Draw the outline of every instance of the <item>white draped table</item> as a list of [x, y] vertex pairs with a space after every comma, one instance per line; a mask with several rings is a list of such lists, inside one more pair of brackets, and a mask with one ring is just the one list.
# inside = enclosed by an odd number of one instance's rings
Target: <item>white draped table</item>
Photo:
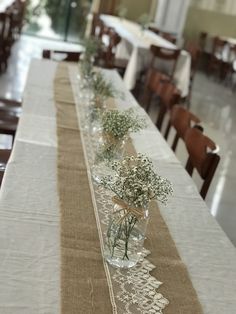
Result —
[[[128, 89], [133, 89], [137, 78], [140, 72], [148, 66], [151, 57], [150, 50], [150, 45], [156, 45], [165, 48], [176, 49], [176, 45], [148, 30], [142, 31], [140, 26], [136, 23], [110, 15], [101, 15], [102, 20], [108, 27], [113, 27], [122, 39], [117, 51], [117, 57], [128, 59], [128, 64], [124, 76], [124, 80], [125, 84]], [[174, 79], [178, 88], [181, 92], [183, 98], [188, 95], [190, 75], [191, 65], [191, 57], [187, 51], [182, 50], [177, 62], [176, 69], [174, 75]], [[158, 68], [168, 70], [168, 66], [165, 62], [161, 64], [158, 64]]]
[[[34, 60], [31, 65], [24, 95], [23, 108], [23, 114], [20, 120], [13, 151], [7, 167], [1, 190], [0, 203], [0, 314], [60, 314], [60, 218], [57, 187], [56, 164], [57, 152], [56, 123], [53, 92], [53, 84], [57, 63], [52, 61]], [[174, 194], [167, 206], [160, 206], [161, 213], [167, 224], [182, 259], [188, 269], [192, 282], [205, 313], [210, 314], [236, 314], [236, 250], [210, 213], [204, 202], [200, 197], [195, 186], [158, 131], [147, 116], [148, 128], [132, 137], [137, 151], [150, 155], [159, 173], [172, 181], [174, 188]], [[122, 89], [125, 93], [125, 100], [118, 100], [118, 106], [122, 109], [137, 105], [131, 94], [124, 89], [124, 85], [115, 71], [105, 71], [106, 77], [113, 81], [116, 87]], [[71, 81], [75, 91], [77, 83], [76, 72], [76, 66], [70, 65]]]

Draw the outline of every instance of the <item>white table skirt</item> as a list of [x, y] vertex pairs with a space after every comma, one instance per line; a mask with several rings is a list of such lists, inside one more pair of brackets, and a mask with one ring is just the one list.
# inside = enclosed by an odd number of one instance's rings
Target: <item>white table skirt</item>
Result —
[[[5, 174], [0, 197], [0, 314], [60, 314], [60, 245], [59, 208], [57, 190], [56, 165], [56, 134], [55, 113], [53, 97], [53, 83], [56, 67], [56, 63], [52, 61], [39, 61], [32, 62], [30, 70], [24, 97], [23, 112], [16, 138], [13, 152]], [[236, 314], [236, 250], [210, 213], [204, 202], [200, 197], [192, 180], [187, 174], [159, 132], [147, 116], [148, 128], [139, 133], [132, 136], [137, 150], [149, 155], [152, 159], [160, 174], [170, 179], [174, 186], [174, 195], [167, 206], [160, 206], [161, 212], [167, 224], [181, 256], [187, 267], [205, 314]], [[106, 71], [105, 75], [115, 83], [116, 87], [124, 89], [124, 85], [115, 71]], [[118, 100], [118, 107], [138, 106], [130, 93], [126, 91], [126, 101]], [[76, 74], [76, 67], [70, 65], [70, 72], [72, 76], [72, 82], [75, 88], [77, 83]]]
[[[141, 31], [140, 26], [133, 22], [108, 15], [101, 15], [101, 18], [106, 25], [115, 29], [117, 33], [121, 36], [122, 40], [117, 49], [116, 56], [119, 58], [123, 58], [128, 59], [128, 64], [124, 76], [125, 87], [130, 90], [134, 88], [137, 79], [140, 71], [148, 67], [151, 58], [150, 47], [152, 45], [157, 45], [166, 48], [176, 48], [176, 46], [170, 42], [148, 30], [144, 31]], [[178, 88], [181, 92], [182, 97], [188, 96], [191, 65], [191, 58], [188, 52], [182, 50], [177, 62], [176, 69], [174, 75], [174, 79]], [[161, 64], [158, 65], [160, 69]]]

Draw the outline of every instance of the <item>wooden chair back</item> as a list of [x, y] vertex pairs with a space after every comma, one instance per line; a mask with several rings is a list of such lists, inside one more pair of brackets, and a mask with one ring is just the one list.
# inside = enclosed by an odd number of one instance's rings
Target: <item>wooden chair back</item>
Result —
[[186, 169], [188, 173], [189, 173], [191, 177], [195, 168], [198, 173], [203, 180], [203, 184], [200, 190], [200, 194], [204, 200], [207, 193], [210, 185], [214, 176], [216, 169], [220, 160], [220, 156], [217, 153], [217, 147], [213, 141], [202, 133], [201, 131], [195, 128], [191, 128], [186, 131], [185, 138], [185, 142], [189, 157], [186, 165]]
[[5, 36], [5, 28], [7, 16], [6, 13], [0, 13], [0, 41], [2, 46]]
[[102, 40], [104, 44], [98, 56], [99, 62], [102, 61], [102, 66], [106, 67], [107, 68], [114, 68], [116, 50], [117, 46], [120, 42], [121, 41], [121, 37], [117, 34], [114, 28], [108, 27], [104, 27], [102, 35]]
[[58, 61], [78, 62], [80, 58], [81, 53], [79, 52], [60, 51], [58, 51], [60, 50], [43, 50], [42, 55], [43, 59], [52, 59], [57, 60], [57, 56], [58, 57]]
[[171, 82], [163, 82], [162, 87], [159, 94], [160, 100], [160, 105], [158, 117], [156, 122], [156, 126], [157, 126], [159, 130], [161, 130], [164, 118], [167, 112], [172, 109], [172, 108], [175, 104], [179, 103], [181, 98], [181, 94], [180, 92], [175, 85]]
[[2, 183], [2, 181], [6, 167], [8, 161], [10, 157], [11, 151], [12, 150], [4, 149], [0, 149], [0, 187]]
[[220, 38], [221, 37], [215, 36], [213, 39], [212, 51], [212, 55], [217, 56], [218, 58], [222, 57], [223, 50], [224, 50], [227, 44], [227, 41]]
[[200, 31], [199, 38], [199, 45], [201, 49], [202, 50], [204, 51], [206, 43], [207, 37], [208, 37], [208, 33], [204, 31], [202, 31], [201, 33]]
[[169, 73], [170, 79], [173, 79], [173, 77], [176, 67], [179, 55], [180, 55], [180, 49], [169, 49], [158, 46], [152, 45], [150, 49], [152, 54], [152, 57], [150, 67], [153, 68], [155, 67], [155, 63], [156, 59], [165, 60], [163, 61], [168, 61], [172, 62], [172, 66]]
[[105, 26], [103, 22], [100, 17], [100, 14], [98, 13], [93, 13], [92, 27], [91, 30], [91, 36], [95, 37], [100, 38], [102, 37], [103, 31]]
[[168, 82], [170, 82], [170, 79], [165, 75], [155, 69], [152, 68], [148, 69], [146, 76], [142, 102], [145, 106], [147, 113], [149, 110], [152, 96], [155, 95], [159, 96], [161, 94], [161, 90], [163, 86], [163, 83]]
[[176, 133], [171, 147], [175, 153], [176, 149], [180, 137], [183, 141], [187, 130], [192, 127], [196, 127], [203, 131], [203, 128], [199, 125], [200, 121], [200, 119], [184, 107], [179, 105], [174, 105], [171, 110], [170, 115], [169, 121], [164, 135], [165, 139], [168, 139], [169, 132], [171, 127], [175, 128]]

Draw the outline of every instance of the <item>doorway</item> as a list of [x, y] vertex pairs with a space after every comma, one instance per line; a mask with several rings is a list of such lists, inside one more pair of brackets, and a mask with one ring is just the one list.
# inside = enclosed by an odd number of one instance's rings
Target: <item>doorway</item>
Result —
[[86, 18], [90, 10], [91, 0], [31, 0], [28, 5], [26, 14], [27, 24], [24, 32], [31, 35], [41, 37], [72, 42], [78, 42], [84, 35], [86, 27], [87, 22]]

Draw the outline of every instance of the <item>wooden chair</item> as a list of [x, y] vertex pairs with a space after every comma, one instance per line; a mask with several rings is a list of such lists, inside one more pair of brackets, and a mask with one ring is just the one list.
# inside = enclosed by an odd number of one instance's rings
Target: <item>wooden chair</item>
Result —
[[8, 115], [13, 116], [19, 117], [22, 111], [22, 109], [21, 102], [15, 100], [11, 100], [2, 98], [0, 98], [0, 112], [4, 112], [3, 113]]
[[157, 128], [161, 131], [162, 126], [164, 119], [165, 116], [168, 111], [171, 110], [174, 105], [180, 102], [181, 96], [180, 92], [175, 85], [171, 82], [166, 81], [162, 83], [162, 87], [159, 94], [160, 101], [159, 102], [160, 106], [158, 116], [156, 123]]
[[4, 149], [0, 149], [0, 187], [2, 182], [2, 181], [5, 171], [7, 163], [10, 157], [11, 151], [11, 150]]
[[58, 61], [59, 61], [78, 62], [80, 58], [81, 53], [79, 52], [62, 51], [56, 50], [43, 50], [42, 55], [43, 59], [50, 59]]
[[152, 98], [155, 96], [159, 97], [164, 82], [170, 82], [169, 78], [164, 75], [158, 71], [154, 69], [150, 68], [147, 73], [146, 78], [143, 95], [143, 99], [141, 101], [147, 112], [149, 111]]
[[233, 75], [236, 71], [236, 45], [229, 44], [229, 47], [228, 56], [227, 60], [222, 60], [221, 77], [227, 81], [233, 83], [232, 78], [233, 80]]
[[201, 33], [200, 31], [199, 38], [199, 46], [202, 51], [206, 50], [205, 49], [206, 42], [208, 35], [208, 33], [204, 31], [202, 31]]
[[208, 74], [212, 73], [216, 73], [219, 77], [222, 77], [221, 72], [223, 61], [223, 56], [224, 50], [227, 44], [228, 43], [217, 36], [213, 38], [213, 44], [209, 62], [208, 67]]
[[104, 39], [104, 44], [101, 49], [96, 60], [96, 65], [104, 68], [113, 69], [117, 69], [119, 73], [123, 76], [124, 73], [126, 69], [128, 62], [129, 61], [124, 59], [118, 58], [116, 58], [116, 50], [118, 45], [121, 41], [121, 37], [117, 34], [114, 28], [108, 27], [104, 27], [103, 29], [103, 33], [101, 38], [103, 42], [103, 37]]
[[17, 128], [18, 122], [18, 117], [8, 114], [5, 113], [0, 111], [0, 134], [3, 134], [8, 135], [12, 137], [12, 145], [13, 145]]
[[100, 14], [98, 13], [93, 13], [92, 26], [91, 30], [91, 34], [89, 34], [93, 37], [101, 38], [103, 33], [104, 29], [105, 26], [103, 22], [100, 18]]
[[190, 128], [192, 127], [196, 127], [202, 131], [203, 131], [203, 128], [199, 125], [200, 121], [201, 120], [192, 113], [182, 106], [178, 105], [174, 105], [171, 110], [170, 112], [170, 116], [169, 120], [164, 136], [167, 141], [169, 133], [169, 132], [172, 126], [175, 130], [176, 132], [171, 148], [175, 153], [176, 149], [179, 139], [181, 139], [184, 141], [186, 131]]
[[205, 198], [212, 180], [219, 162], [220, 161], [220, 157], [217, 153], [218, 150], [217, 147], [213, 141], [204, 135], [203, 135], [201, 131], [195, 128], [191, 128], [186, 131], [185, 138], [184, 137], [187, 151], [189, 155], [186, 167], [187, 172], [192, 176], [194, 169], [196, 169], [198, 173], [203, 180], [203, 184], [200, 190], [200, 194], [204, 200]]
[[161, 60], [162, 61], [166, 61], [172, 63], [172, 67], [170, 68], [169, 73], [163, 73], [166, 74], [172, 80], [173, 78], [177, 63], [179, 55], [180, 55], [180, 49], [170, 49], [164, 48], [159, 46], [151, 45], [150, 51], [151, 49], [152, 57], [151, 62], [149, 68], [155, 68], [155, 64], [157, 59]]
[[0, 70], [4, 72], [7, 68], [7, 61], [10, 54], [10, 47], [9, 43], [10, 33], [10, 18], [8, 14], [4, 13], [0, 13], [0, 68], [1, 66]]

